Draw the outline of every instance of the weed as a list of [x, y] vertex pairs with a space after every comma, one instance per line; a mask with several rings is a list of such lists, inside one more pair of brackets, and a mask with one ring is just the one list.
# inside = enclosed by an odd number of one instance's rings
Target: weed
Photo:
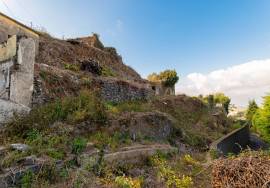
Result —
[[77, 138], [73, 140], [72, 147], [72, 152], [75, 154], [79, 154], [85, 149], [87, 144], [87, 140], [83, 138]]
[[80, 69], [80, 67], [76, 64], [64, 64], [64, 68], [68, 70], [75, 71], [73, 72], [78, 72]]
[[189, 155], [187, 154], [185, 155], [184, 155], [183, 159], [186, 164], [192, 165], [196, 165], [199, 163]]
[[115, 183], [118, 187], [123, 188], [141, 188], [141, 180], [139, 179], [134, 179], [130, 177], [123, 176], [119, 176], [115, 178]]
[[81, 122], [85, 120], [91, 120], [96, 123], [103, 124], [107, 122], [107, 117], [105, 107], [101, 100], [97, 96], [95, 93], [91, 93], [86, 91], [82, 91], [79, 96], [75, 97], [68, 97], [50, 104], [45, 105], [39, 108], [34, 109], [27, 115], [22, 117], [20, 116], [15, 116], [13, 120], [6, 125], [5, 134], [9, 136], [26, 137], [29, 131], [41, 131], [47, 129], [49, 125], [50, 125], [57, 121], [67, 121], [75, 123]]
[[34, 176], [33, 172], [29, 170], [30, 171], [28, 171], [22, 176], [21, 181], [21, 187], [24, 188], [31, 188], [31, 186], [33, 182]]
[[116, 73], [112, 71], [109, 67], [102, 67], [102, 70], [101, 75], [107, 77], [111, 76], [109, 77], [115, 77], [116, 75]]
[[211, 159], [217, 159], [219, 156], [219, 154], [217, 150], [213, 149], [212, 149], [209, 151]]
[[156, 155], [152, 157], [151, 157], [150, 161], [152, 165], [157, 167], [158, 168], [158, 172], [160, 179], [166, 182], [167, 187], [186, 188], [188, 188], [192, 186], [193, 184], [192, 178], [188, 176], [182, 175], [182, 177], [175, 172], [168, 164], [164, 158], [160, 157], [160, 155]]
[[91, 140], [95, 143], [96, 147], [97, 147], [100, 149], [107, 147], [107, 146], [114, 150], [115, 149], [119, 147], [119, 146], [123, 144], [127, 144], [127, 145], [131, 143], [132, 141], [128, 133], [122, 132], [124, 133], [116, 132], [112, 135], [107, 134], [109, 133], [103, 132], [98, 132], [91, 136], [90, 135], [90, 140]]

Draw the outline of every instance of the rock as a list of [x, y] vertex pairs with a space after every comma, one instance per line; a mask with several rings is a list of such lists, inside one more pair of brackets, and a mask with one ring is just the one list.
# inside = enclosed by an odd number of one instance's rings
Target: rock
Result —
[[28, 146], [29, 145], [18, 143], [14, 144], [11, 144], [10, 147], [14, 150], [20, 151], [23, 152], [27, 151], [31, 148]]
[[95, 146], [94, 143], [90, 142], [88, 142], [85, 149], [85, 152], [90, 152], [94, 150], [95, 150]]
[[25, 166], [34, 165], [37, 161], [37, 157], [35, 155], [29, 156], [28, 156], [24, 158], [17, 162], [20, 164], [24, 165]]
[[80, 62], [81, 64], [81, 70], [83, 71], [87, 71], [97, 75], [101, 75], [102, 73], [102, 68], [98, 62], [94, 60], [90, 59], [91, 60], [84, 60]]
[[107, 154], [104, 155], [104, 161], [109, 164], [115, 164], [119, 165], [126, 164], [140, 164], [145, 161], [148, 157], [150, 157], [154, 155], [158, 152], [168, 153], [177, 152], [177, 148], [175, 148], [169, 145], [163, 144], [155, 144], [153, 145], [140, 145], [123, 148], [118, 152]]
[[121, 115], [121, 117], [114, 121], [111, 121], [111, 126], [112, 132], [116, 130], [117, 130], [124, 133], [129, 133], [130, 137], [134, 140], [138, 140], [146, 138], [148, 138], [159, 141], [163, 140], [167, 140], [171, 135], [173, 133], [173, 129], [175, 122], [175, 120], [170, 116], [166, 114], [159, 112], [134, 112], [130, 113], [126, 113]]

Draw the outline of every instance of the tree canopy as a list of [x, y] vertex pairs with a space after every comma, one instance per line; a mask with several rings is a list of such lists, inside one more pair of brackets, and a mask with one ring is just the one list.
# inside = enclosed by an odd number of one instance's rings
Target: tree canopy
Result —
[[179, 80], [179, 76], [177, 74], [176, 70], [165, 70], [165, 71], [158, 73], [160, 74], [154, 73], [153, 73], [148, 76], [148, 80], [154, 82], [160, 82], [164, 85], [170, 87], [174, 86], [178, 81]]
[[221, 104], [222, 106], [226, 112], [227, 113], [229, 113], [229, 108], [231, 100], [230, 98], [223, 93], [214, 93], [216, 94], [211, 94], [203, 98], [204, 101], [207, 102], [210, 107], [211, 108], [212, 108], [217, 104]]
[[249, 101], [249, 103], [248, 108], [245, 115], [245, 116], [247, 120], [247, 121], [252, 122], [253, 117], [258, 109], [259, 108], [256, 102], [254, 101], [256, 100], [253, 100]]
[[264, 102], [262, 107], [258, 109], [253, 117], [252, 122], [253, 125], [256, 131], [263, 136], [264, 139], [270, 142], [270, 95], [269, 95], [265, 97], [264, 98]]

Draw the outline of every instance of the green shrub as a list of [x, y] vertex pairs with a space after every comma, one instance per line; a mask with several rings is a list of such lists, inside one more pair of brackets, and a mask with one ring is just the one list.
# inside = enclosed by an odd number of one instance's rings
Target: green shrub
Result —
[[259, 108], [256, 112], [253, 118], [253, 125], [255, 129], [266, 141], [270, 142], [270, 95], [264, 97], [264, 102], [262, 108]]
[[78, 65], [74, 64], [64, 64], [64, 68], [68, 70], [75, 71], [73, 72], [78, 72], [80, 69]]
[[29, 170], [30, 171], [28, 171], [22, 176], [21, 181], [21, 187], [24, 188], [31, 188], [31, 186], [33, 182], [34, 176], [33, 172]]
[[109, 77], [115, 77], [116, 75], [110, 68], [106, 67], [102, 67], [102, 70], [101, 75], [107, 77], [111, 76]]
[[117, 132], [116, 132], [112, 135], [107, 134], [109, 133], [103, 132], [98, 132], [96, 133], [90, 137], [90, 140], [100, 149], [101, 149], [107, 146], [114, 150], [114, 149], [118, 148], [121, 144], [129, 144], [132, 142], [129, 134], [124, 132], [123, 133]]
[[256, 100], [253, 100], [249, 101], [249, 103], [248, 108], [245, 115], [246, 116], [246, 120], [251, 123], [253, 118], [253, 117], [258, 109], [259, 108], [256, 102], [254, 101]]
[[150, 158], [150, 160], [151, 164], [156, 167], [157, 167], [160, 178], [166, 183], [167, 187], [184, 188], [188, 188], [192, 186], [193, 184], [192, 178], [188, 176], [183, 175], [181, 176], [175, 171], [173, 170], [171, 166], [169, 166], [165, 159], [159, 156], [160, 155], [156, 155]]
[[158, 73], [160, 74], [155, 73], [151, 74], [148, 76], [148, 80], [154, 82], [159, 82], [166, 86], [171, 87], [172, 87], [178, 82], [179, 78], [179, 76], [178, 76], [176, 71], [174, 70], [165, 70], [165, 71]]
[[101, 124], [105, 124], [107, 120], [107, 115], [105, 106], [102, 101], [95, 93], [91, 93], [86, 91], [82, 91], [79, 96], [75, 97], [68, 97], [57, 101], [32, 110], [28, 115], [24, 116], [15, 116], [13, 120], [6, 125], [6, 134], [10, 136], [15, 135], [21, 137], [26, 137], [30, 130], [35, 130], [39, 131], [47, 129], [50, 125], [57, 121], [67, 121], [70, 123], [78, 123], [87, 120]]
[[147, 102], [139, 100], [135, 101], [130, 101], [118, 103], [106, 103], [106, 106], [109, 111], [115, 114], [118, 114], [124, 112], [143, 112], [150, 111], [151, 109], [151, 108]]
[[121, 188], [141, 188], [141, 181], [138, 179], [134, 179], [130, 177], [120, 176], [119, 176], [115, 178], [115, 182], [118, 187]]
[[86, 148], [87, 144], [87, 140], [83, 138], [77, 138], [73, 140], [72, 147], [72, 152], [75, 154], [79, 154]]

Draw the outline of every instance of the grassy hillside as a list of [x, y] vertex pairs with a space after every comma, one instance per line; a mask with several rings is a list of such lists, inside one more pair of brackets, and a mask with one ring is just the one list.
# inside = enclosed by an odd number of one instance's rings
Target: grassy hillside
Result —
[[[42, 35], [40, 45], [40, 51], [35, 68], [35, 85], [33, 101], [34, 107], [30, 113], [22, 116], [17, 115], [8, 123], [0, 129], [0, 159], [0, 182], [13, 183], [8, 178], [19, 169], [19, 174], [15, 186], [22, 187], [121, 187], [125, 188], [154, 187], [206, 187], [210, 185], [209, 171], [204, 170], [205, 154], [210, 143], [231, 130], [230, 122], [222, 110], [216, 109], [212, 110], [201, 100], [183, 95], [177, 96], [153, 97], [146, 100], [136, 100], [121, 102], [113, 102], [107, 101], [101, 96], [99, 81], [122, 84], [131, 88], [131, 93], [144, 88], [147, 83], [131, 68], [123, 64], [121, 58], [113, 48], [106, 48], [94, 37], [81, 38], [65, 41]], [[128, 90], [119, 89], [120, 94]]]

